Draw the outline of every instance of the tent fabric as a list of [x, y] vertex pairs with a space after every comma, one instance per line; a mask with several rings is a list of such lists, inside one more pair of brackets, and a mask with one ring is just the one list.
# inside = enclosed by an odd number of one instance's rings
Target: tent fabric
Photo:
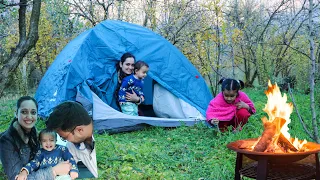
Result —
[[[137, 60], [142, 60], [149, 64], [149, 70], [144, 89], [145, 97], [145, 104], [153, 104], [153, 85], [155, 81], [175, 96], [198, 110], [204, 117], [207, 106], [212, 98], [212, 96], [203, 78], [193, 65], [189, 61], [179, 50], [164, 38], [148, 29], [141, 26], [125, 22], [112, 20], [106, 20], [81, 34], [69, 43], [67, 45], [56, 58], [42, 79], [37, 90], [35, 97], [39, 104], [39, 115], [43, 117], [48, 117], [53, 108], [62, 102], [69, 100], [76, 100], [80, 92], [82, 97], [95, 106], [93, 100], [92, 91], [107, 105], [112, 109], [118, 110], [114, 93], [117, 87], [117, 78], [116, 65], [119, 61], [123, 53], [128, 52], [134, 54]], [[112, 126], [111, 120], [119, 119], [133, 119], [122, 114], [115, 116], [102, 118], [105, 124]], [[158, 125], [152, 120], [148, 121], [143, 117], [139, 117], [145, 123], [152, 125]], [[162, 126], [165, 124], [158, 123]], [[159, 119], [154, 121], [160, 121]]]
[[171, 118], [189, 118], [206, 119], [197, 109], [184, 101], [182, 99], [178, 98], [161, 86], [161, 85], [157, 83], [155, 84], [154, 85], [153, 106], [154, 113], [158, 116], [156, 117]]
[[139, 116], [133, 116], [125, 114], [122, 113], [112, 108], [105, 103], [94, 93], [92, 93], [94, 101], [93, 105], [93, 109], [94, 129], [97, 130], [102, 130], [115, 129], [123, 127], [129, 127], [141, 124], [146, 124], [154, 126], [169, 127], [176, 127], [181, 125], [182, 124], [189, 126], [193, 125], [199, 121], [201, 119], [191, 118], [180, 118], [182, 119], [166, 118], [149, 117]]

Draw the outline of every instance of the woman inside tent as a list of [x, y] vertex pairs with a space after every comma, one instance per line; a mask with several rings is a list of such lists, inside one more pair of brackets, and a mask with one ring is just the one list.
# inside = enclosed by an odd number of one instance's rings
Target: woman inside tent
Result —
[[[91, 79], [91, 78], [86, 80], [87, 84], [89, 85], [91, 90], [101, 99], [108, 104], [113, 108], [120, 111], [120, 107], [118, 101], [118, 92], [122, 82], [123, 78], [124, 78], [133, 73], [135, 61], [136, 61], [134, 56], [130, 53], [124, 53], [121, 57], [120, 61], [116, 64], [116, 69], [115, 78], [114, 76], [107, 80], [103, 80], [103, 82], [105, 82], [109, 83], [109, 84], [105, 86], [96, 84], [95, 80]], [[138, 103], [139, 105], [140, 101], [140, 97], [134, 92], [130, 93], [126, 93], [126, 100], [130, 102]]]
[[[117, 64], [118, 80], [118, 84], [116, 90], [116, 91], [114, 94], [114, 95], [118, 100], [118, 95], [119, 89], [121, 85], [123, 79], [128, 76], [132, 74], [134, 69], [134, 65], [136, 61], [134, 56], [130, 53], [129, 54], [128, 52], [123, 54], [118, 64]], [[141, 100], [137, 94], [133, 91], [132, 93], [126, 93], [126, 100], [130, 102], [133, 102], [139, 104], [141, 103]], [[119, 108], [119, 101], [117, 101], [117, 104]]]

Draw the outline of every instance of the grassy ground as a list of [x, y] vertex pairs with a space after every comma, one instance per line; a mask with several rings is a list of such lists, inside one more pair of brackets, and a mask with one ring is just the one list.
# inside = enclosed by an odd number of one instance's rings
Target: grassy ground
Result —
[[[227, 149], [226, 145], [231, 142], [241, 139], [250, 138], [255, 138], [261, 135], [262, 129], [261, 117], [267, 115], [262, 111], [267, 99], [262, 89], [245, 89], [245, 91], [254, 102], [257, 110], [257, 113], [251, 117], [248, 124], [244, 127], [243, 131], [237, 133], [227, 132], [222, 134], [201, 124], [191, 127], [167, 128], [153, 127], [140, 131], [110, 135], [104, 134], [103, 135], [95, 134], [97, 149], [97, 155], [100, 179], [112, 179], [116, 180], [121, 179], [203, 179], [214, 179], [225, 180], [234, 178], [234, 173], [236, 153]], [[8, 126], [13, 115], [14, 111], [14, 104], [15, 100], [7, 100], [4, 102], [0, 102], [0, 132], [4, 131]], [[311, 116], [308, 96], [303, 94], [295, 93], [295, 99], [299, 106], [300, 112], [308, 123]], [[303, 131], [295, 112], [291, 116], [290, 133], [293, 137], [297, 135], [301, 139], [305, 138], [311, 141]], [[43, 127], [43, 121], [36, 124], [39, 128]], [[3, 171], [0, 177], [1, 180]]]

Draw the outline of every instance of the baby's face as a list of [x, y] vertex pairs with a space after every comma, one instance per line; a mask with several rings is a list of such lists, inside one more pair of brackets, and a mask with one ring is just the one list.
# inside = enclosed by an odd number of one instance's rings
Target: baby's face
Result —
[[140, 79], [144, 79], [147, 75], [147, 73], [149, 69], [147, 66], [142, 66], [140, 69], [135, 72], [135, 75]]
[[42, 134], [41, 140], [41, 144], [42, 148], [48, 151], [52, 151], [55, 147], [56, 143], [56, 140], [52, 135], [48, 134]]

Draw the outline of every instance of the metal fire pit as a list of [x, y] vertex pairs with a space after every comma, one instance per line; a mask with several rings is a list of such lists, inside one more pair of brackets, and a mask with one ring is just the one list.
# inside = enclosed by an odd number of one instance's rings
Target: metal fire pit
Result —
[[284, 153], [255, 152], [248, 149], [241, 149], [239, 148], [242, 143], [247, 142], [257, 141], [258, 138], [254, 139], [250, 139], [240, 140], [230, 143], [226, 146], [231, 150], [237, 152], [237, 155], [235, 171], [235, 179], [240, 180], [240, 176], [242, 175], [250, 178], [254, 178], [260, 180], [268, 179], [272, 180], [283, 179], [296, 179], [294, 180], [303, 179], [315, 179], [320, 180], [320, 175], [318, 153], [320, 150], [320, 144], [309, 142], [305, 145], [309, 150], [304, 152]]

